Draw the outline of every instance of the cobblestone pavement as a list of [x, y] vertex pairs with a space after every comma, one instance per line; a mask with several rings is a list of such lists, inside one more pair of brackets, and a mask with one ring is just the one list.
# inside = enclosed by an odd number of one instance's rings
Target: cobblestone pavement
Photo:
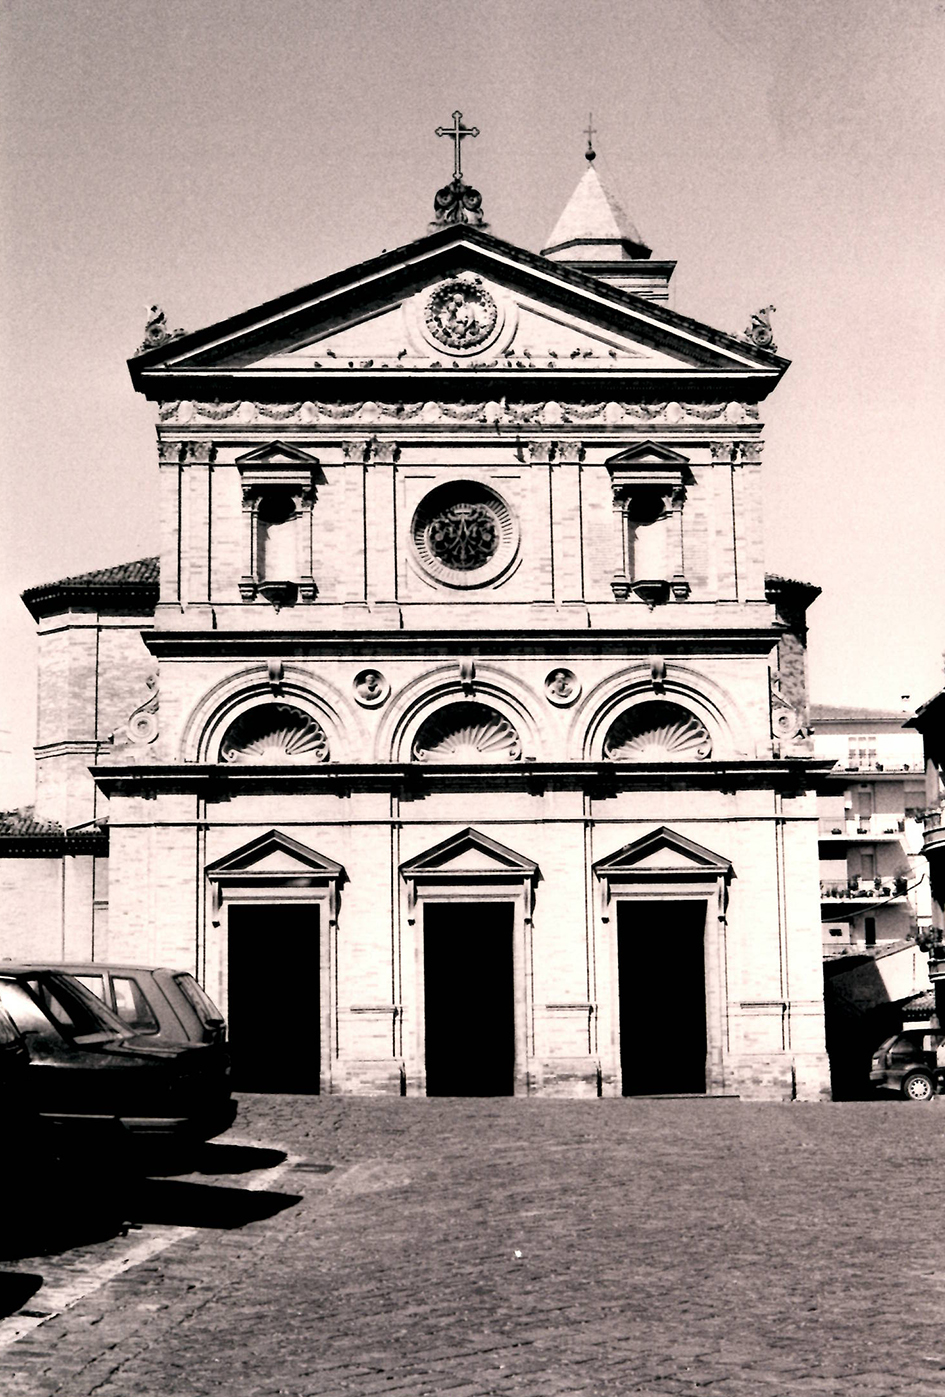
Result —
[[[261, 1397], [392, 1393], [484, 1397], [488, 1394], [714, 1394], [718, 1397], [802, 1394], [945, 1395], [945, 1243], [941, 1199], [945, 1098], [921, 1107], [895, 1101], [813, 1105], [752, 1105], [730, 1100], [474, 1101], [246, 1096], [231, 1134], [204, 1151], [201, 1173], [144, 1182], [126, 1204], [140, 1230], [86, 1242], [58, 1255], [3, 1262], [7, 1287], [34, 1287], [0, 1351], [0, 1390], [11, 1397], [137, 1397]], [[98, 1275], [99, 1287], [49, 1319], [41, 1316], [73, 1295]]]

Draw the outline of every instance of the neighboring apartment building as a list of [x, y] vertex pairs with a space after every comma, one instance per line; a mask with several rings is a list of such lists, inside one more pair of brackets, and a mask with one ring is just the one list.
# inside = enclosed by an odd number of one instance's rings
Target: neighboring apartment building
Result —
[[837, 768], [826, 780], [824, 793], [818, 797], [821, 912], [825, 956], [914, 939], [932, 923], [928, 872], [920, 855], [923, 841], [922, 815], [926, 804], [924, 765], [921, 737], [905, 725], [908, 713], [822, 705], [811, 706], [815, 755], [835, 760]]
[[929, 973], [935, 995], [935, 1008], [939, 1024], [945, 1024], [945, 821], [942, 816], [945, 805], [945, 688], [918, 709], [908, 726], [917, 730], [923, 741], [925, 769], [924, 841], [921, 852], [928, 866], [931, 897], [931, 926], [920, 935], [920, 943], [929, 956]]

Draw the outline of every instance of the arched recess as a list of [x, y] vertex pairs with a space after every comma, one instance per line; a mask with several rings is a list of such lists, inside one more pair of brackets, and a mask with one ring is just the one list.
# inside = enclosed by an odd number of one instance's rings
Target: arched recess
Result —
[[[307, 1066], [321, 1093], [331, 1092], [333, 1047], [337, 1040], [337, 1007], [335, 991], [340, 895], [347, 876], [342, 865], [277, 829], [271, 829], [205, 866], [210, 912], [206, 951], [208, 981], [216, 987], [215, 997], [230, 1021], [233, 1040], [234, 934], [238, 917], [243, 938], [240, 980], [250, 1022], [243, 1051], [257, 1052], [255, 1020], [258, 1009], [258, 974], [264, 955], [268, 963], [289, 965], [297, 987], [296, 998], [283, 1032], [282, 1051], [305, 1058], [317, 1036], [317, 1049]], [[288, 927], [295, 935], [295, 950], [282, 944], [281, 933]], [[258, 948], [255, 935], [246, 946], [246, 931], [260, 933]], [[306, 929], [303, 936], [302, 955], [298, 955], [300, 929]], [[236, 1057], [240, 1044], [230, 1042]], [[294, 1032], [295, 1042], [284, 1041]]]
[[[734, 699], [715, 682], [688, 666], [672, 661], [654, 676], [654, 666], [639, 665], [608, 678], [593, 688], [576, 708], [569, 728], [569, 750], [572, 760], [604, 760], [607, 737], [616, 722], [637, 705], [668, 702], [681, 708], [701, 724], [708, 735], [711, 760], [747, 758], [751, 750], [745, 721]], [[692, 752], [692, 760], [708, 760]]]
[[[724, 1090], [724, 1059], [727, 1037], [727, 926], [730, 886], [735, 874], [729, 859], [663, 825], [611, 853], [595, 860], [591, 866], [598, 888], [599, 952], [609, 969], [610, 994], [599, 1002], [600, 1042], [614, 1045], [614, 1059], [603, 1068], [607, 1079], [621, 1088], [621, 1013], [620, 996], [621, 972], [618, 953], [618, 915], [621, 904], [667, 905], [665, 923], [656, 935], [672, 937], [671, 905], [692, 906], [701, 924], [704, 910], [702, 945], [706, 1039], [705, 1090], [710, 1093]], [[671, 984], [674, 964], [682, 977], [684, 948], [671, 943], [665, 945], [665, 975]]]
[[[541, 876], [537, 862], [468, 826], [400, 865], [401, 921], [404, 928], [404, 992], [405, 1060], [408, 1094], [425, 1093], [427, 1080], [426, 1039], [427, 991], [424, 950], [425, 915], [429, 905], [450, 905], [467, 911], [481, 905], [486, 916], [488, 904], [512, 904], [512, 992], [514, 1052], [513, 1094], [528, 1094], [528, 1064], [534, 1054], [534, 1011], [531, 969], [535, 887]], [[473, 1014], [467, 1027], [469, 1053], [474, 1055], [481, 1046], [475, 1036], [490, 1033], [489, 1015]]]
[[518, 734], [521, 746], [520, 760], [542, 759], [541, 731], [533, 716], [541, 708], [537, 696], [522, 683], [506, 673], [491, 666], [477, 666], [462, 677], [459, 664], [441, 666], [429, 671], [402, 689], [391, 702], [378, 729], [375, 748], [375, 760], [386, 762], [410, 762], [413, 758], [415, 741], [422, 726], [440, 710], [458, 703], [480, 703], [495, 710]]
[[294, 666], [280, 667], [275, 675], [268, 665], [257, 665], [227, 676], [211, 688], [194, 707], [185, 725], [181, 742], [181, 757], [184, 762], [212, 763], [221, 761], [221, 748], [227, 734], [242, 716], [263, 705], [282, 704], [309, 716], [324, 731], [330, 760], [334, 762], [350, 760], [352, 752], [363, 751], [361, 722], [351, 706], [339, 692], [320, 678], [316, 691], [307, 672]]

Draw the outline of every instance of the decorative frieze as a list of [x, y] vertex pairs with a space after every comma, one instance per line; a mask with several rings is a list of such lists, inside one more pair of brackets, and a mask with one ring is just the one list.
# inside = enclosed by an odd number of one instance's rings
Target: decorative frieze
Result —
[[317, 425], [344, 422], [372, 423], [413, 421], [422, 422], [458, 422], [489, 425], [545, 425], [568, 424], [621, 425], [629, 423], [729, 423], [735, 425], [759, 420], [757, 404], [733, 402], [715, 403], [580, 401], [541, 400], [534, 402], [511, 402], [504, 399], [467, 402], [433, 400], [412, 402], [363, 400], [341, 403], [307, 401], [279, 404], [245, 401], [233, 402], [177, 400], [159, 404], [159, 421], [183, 426], [205, 422], [236, 422], [247, 425], [275, 421], [288, 424]]

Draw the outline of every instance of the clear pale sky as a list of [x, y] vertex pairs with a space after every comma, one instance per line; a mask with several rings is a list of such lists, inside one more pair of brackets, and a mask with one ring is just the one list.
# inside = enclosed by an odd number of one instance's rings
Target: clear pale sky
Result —
[[147, 304], [161, 303], [171, 325], [194, 329], [425, 233], [434, 191], [451, 175], [451, 144], [432, 135], [457, 107], [482, 135], [464, 143], [464, 162], [496, 236], [539, 250], [584, 168], [582, 128], [593, 108], [599, 163], [657, 256], [677, 259], [675, 308], [720, 328], [741, 333], [754, 309], [774, 302], [778, 350], [795, 362], [766, 408], [765, 497], [768, 570], [819, 583], [825, 591], [810, 613], [813, 700], [898, 708], [903, 693], [916, 705], [941, 687], [945, 623], [943, 415], [945, 199], [945, 0], [269, 0], [3, 0], [1, 5], [3, 333], [0, 749], [0, 809], [30, 801], [35, 695], [33, 625], [17, 594], [40, 582], [158, 551], [153, 410], [132, 391], [124, 361], [141, 340]]

